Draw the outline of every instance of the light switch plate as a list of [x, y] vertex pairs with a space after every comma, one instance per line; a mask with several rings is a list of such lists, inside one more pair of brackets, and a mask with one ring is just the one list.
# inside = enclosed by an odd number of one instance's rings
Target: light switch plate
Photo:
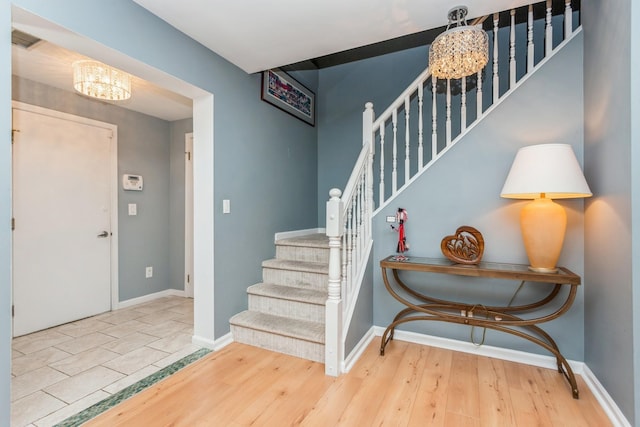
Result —
[[128, 204], [128, 214], [129, 216], [133, 216], [137, 215], [137, 204], [133, 203], [129, 203], [131, 204]]
[[223, 214], [229, 214], [230, 212], [230, 200], [228, 199], [224, 199], [223, 202]]

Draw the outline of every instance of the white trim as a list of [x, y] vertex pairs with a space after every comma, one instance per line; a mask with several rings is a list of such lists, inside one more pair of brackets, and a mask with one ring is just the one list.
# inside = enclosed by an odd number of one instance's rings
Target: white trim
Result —
[[585, 364], [583, 369], [582, 376], [583, 379], [607, 415], [614, 426], [618, 427], [631, 427], [631, 425], [615, 402], [611, 397], [606, 390], [586, 364]]
[[117, 303], [117, 306], [112, 310], [127, 308], [136, 305], [145, 303], [161, 298], [169, 296], [174, 296], [185, 297], [184, 291], [175, 289], [169, 289], [161, 291], [130, 299]]
[[313, 234], [325, 233], [326, 232], [325, 228], [314, 228], [310, 229], [281, 232], [275, 233], [274, 242], [276, 242], [281, 239], [298, 237]]
[[341, 373], [348, 373], [359, 359], [371, 342], [375, 339], [376, 335], [375, 331], [375, 327], [371, 327], [369, 330], [362, 338], [348, 356], [344, 360], [341, 365]]
[[[394, 333], [394, 340], [404, 341], [462, 352], [525, 364], [544, 368], [557, 369], [557, 365], [555, 357], [496, 347], [486, 345], [478, 346], [468, 342], [445, 338], [405, 331], [396, 329]], [[584, 363], [575, 361], [567, 360], [575, 374], [582, 374]], [[381, 336], [386, 328], [376, 326], [375, 331], [377, 336]]]
[[109, 172], [110, 188], [110, 230], [111, 234], [110, 239], [110, 292], [111, 290], [110, 303], [111, 309], [114, 310], [118, 307], [119, 291], [118, 237], [118, 191], [119, 187], [118, 174], [118, 157], [117, 153], [118, 139], [118, 129], [117, 125], [55, 110], [17, 101], [12, 101], [12, 109], [16, 109], [82, 124], [104, 129], [111, 131], [110, 152], [110, 168]]
[[194, 335], [206, 340], [215, 341], [215, 335], [214, 322], [215, 318], [214, 289], [214, 214], [214, 94], [208, 94], [193, 100], [193, 121], [194, 133], [193, 162], [194, 204], [193, 208], [194, 244], [193, 252], [194, 272], [194, 298]]
[[196, 335], [192, 336], [192, 343], [201, 347], [210, 349], [216, 351], [221, 349], [234, 342], [231, 331], [220, 338], [216, 340], [212, 340]]
[[[550, 369], [557, 370], [557, 365], [555, 357], [529, 353], [521, 351], [483, 345], [478, 347], [471, 343], [457, 340], [404, 331], [396, 329], [394, 333], [394, 340], [409, 342], [457, 351], [504, 360]], [[582, 362], [567, 360], [575, 374], [581, 375], [586, 384], [607, 415], [614, 426], [627, 427], [632, 427], [614, 401], [585, 363]], [[386, 327], [374, 326], [373, 329], [376, 336], [382, 336]], [[355, 364], [349, 355], [350, 363]]]
[[194, 294], [193, 254], [193, 162], [193, 133], [185, 133], [185, 154], [189, 153], [189, 157], [185, 155], [185, 193], [184, 220], [185, 226], [184, 230], [185, 234], [184, 242], [185, 248], [185, 254], [184, 267], [185, 273], [183, 278], [184, 284], [185, 296], [193, 298]]

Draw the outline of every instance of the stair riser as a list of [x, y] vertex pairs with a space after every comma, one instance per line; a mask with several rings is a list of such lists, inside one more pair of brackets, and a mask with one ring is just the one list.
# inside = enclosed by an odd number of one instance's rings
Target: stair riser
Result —
[[324, 323], [325, 319], [325, 307], [320, 305], [281, 299], [258, 295], [249, 295], [248, 308], [249, 310], [297, 319]]
[[328, 277], [326, 274], [306, 272], [286, 270], [267, 268], [269, 267], [263, 267], [263, 282], [268, 283], [275, 283], [281, 285], [315, 289], [322, 290], [327, 289], [328, 283]]
[[276, 258], [288, 260], [324, 263], [328, 263], [329, 259], [329, 250], [324, 248], [303, 247], [297, 246], [292, 246], [276, 245]]
[[324, 363], [324, 345], [293, 338], [256, 330], [240, 326], [231, 325], [231, 330], [234, 341], [263, 348], [270, 350], [322, 363]]

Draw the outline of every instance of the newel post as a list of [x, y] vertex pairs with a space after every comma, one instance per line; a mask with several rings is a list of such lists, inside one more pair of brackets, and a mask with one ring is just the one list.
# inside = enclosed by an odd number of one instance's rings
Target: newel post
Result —
[[326, 234], [329, 238], [329, 263], [328, 286], [328, 298], [326, 304], [325, 347], [325, 375], [338, 376], [341, 372], [342, 355], [343, 351], [342, 336], [342, 307], [341, 284], [341, 237], [344, 229], [342, 203], [340, 199], [341, 191], [335, 188], [330, 190], [330, 198], [326, 205]]

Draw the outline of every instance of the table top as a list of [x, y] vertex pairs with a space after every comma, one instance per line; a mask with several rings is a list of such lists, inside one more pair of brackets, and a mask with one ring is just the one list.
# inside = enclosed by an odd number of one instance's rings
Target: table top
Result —
[[507, 279], [521, 280], [546, 283], [580, 285], [582, 278], [564, 267], [558, 267], [558, 272], [550, 273], [535, 272], [529, 269], [527, 265], [503, 263], [481, 262], [477, 265], [458, 264], [447, 259], [416, 257], [409, 257], [405, 260], [393, 260], [396, 256], [392, 255], [380, 261], [380, 267], [396, 270], [402, 270], [428, 272], [466, 276]]

